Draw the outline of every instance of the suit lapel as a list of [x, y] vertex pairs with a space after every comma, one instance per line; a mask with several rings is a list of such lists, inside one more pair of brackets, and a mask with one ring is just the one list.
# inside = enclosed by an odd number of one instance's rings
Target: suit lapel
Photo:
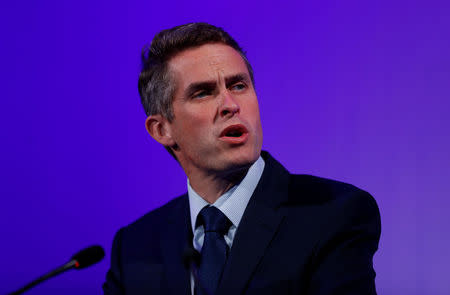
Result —
[[240, 294], [246, 287], [254, 271], [265, 252], [272, 239], [276, 233], [283, 218], [282, 211], [277, 210], [288, 196], [289, 174], [286, 170], [267, 153], [263, 153], [266, 164], [263, 174], [249, 202], [235, 236], [233, 243], [217, 294], [219, 295], [232, 294]]
[[178, 295], [183, 294], [190, 295], [190, 275], [188, 270], [184, 266], [182, 262], [183, 257], [183, 253], [192, 240], [192, 232], [190, 222], [189, 204], [187, 194], [183, 195], [183, 201], [178, 207], [173, 210], [173, 214], [169, 216], [166, 229], [162, 235], [161, 245], [167, 284], [171, 294]]

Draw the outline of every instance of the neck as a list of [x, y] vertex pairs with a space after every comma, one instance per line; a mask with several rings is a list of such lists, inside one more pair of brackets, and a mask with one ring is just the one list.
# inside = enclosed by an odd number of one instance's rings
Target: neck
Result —
[[249, 168], [248, 166], [244, 168], [227, 173], [186, 173], [188, 177], [191, 186], [195, 191], [198, 194], [206, 201], [211, 204], [212, 204], [222, 195], [234, 186], [240, 183], [247, 173]]

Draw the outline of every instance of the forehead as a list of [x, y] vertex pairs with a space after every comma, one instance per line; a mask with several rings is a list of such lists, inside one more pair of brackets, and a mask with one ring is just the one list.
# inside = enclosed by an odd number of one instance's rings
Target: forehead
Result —
[[240, 73], [244, 73], [248, 74], [248, 69], [241, 55], [234, 49], [228, 45], [220, 44], [206, 44], [199, 47], [185, 50], [173, 57], [169, 62], [169, 68], [175, 78], [177, 85], [183, 88], [192, 83], [202, 81], [215, 80], [223, 77]]

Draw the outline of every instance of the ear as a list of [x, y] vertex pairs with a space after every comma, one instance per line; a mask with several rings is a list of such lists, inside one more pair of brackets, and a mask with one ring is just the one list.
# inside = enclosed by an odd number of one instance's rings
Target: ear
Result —
[[164, 117], [159, 114], [155, 115], [151, 115], [147, 118], [145, 122], [146, 128], [149, 134], [158, 142], [163, 145], [167, 147], [171, 147], [177, 144], [172, 137], [170, 125], [169, 121]]

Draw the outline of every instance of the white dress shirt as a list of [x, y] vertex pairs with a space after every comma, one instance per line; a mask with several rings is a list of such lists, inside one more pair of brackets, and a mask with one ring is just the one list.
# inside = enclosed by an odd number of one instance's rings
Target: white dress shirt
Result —
[[[231, 248], [235, 234], [243, 215], [249, 201], [260, 179], [264, 169], [265, 164], [263, 159], [260, 156], [256, 162], [252, 164], [243, 180], [239, 184], [234, 186], [217, 199], [212, 205], [219, 209], [231, 222], [232, 224], [228, 232], [224, 237], [225, 241], [231, 250]], [[193, 247], [199, 252], [201, 252], [204, 239], [204, 226], [200, 226], [196, 227], [196, 222], [198, 214], [204, 207], [209, 205], [209, 203], [196, 193], [190, 185], [189, 180], [187, 180], [188, 192], [190, 211], [192, 230], [194, 234], [193, 241]], [[194, 280], [191, 274], [191, 293], [194, 294]]]

